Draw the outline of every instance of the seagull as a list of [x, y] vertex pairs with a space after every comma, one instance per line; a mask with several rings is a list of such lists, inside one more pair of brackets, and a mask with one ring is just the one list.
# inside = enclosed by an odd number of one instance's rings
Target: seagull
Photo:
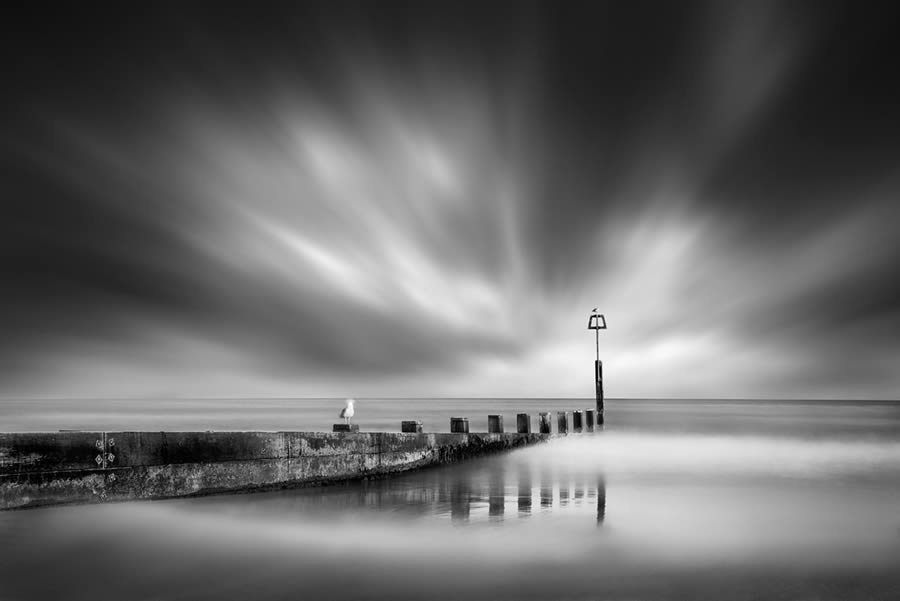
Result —
[[354, 399], [347, 399], [345, 408], [340, 412], [339, 417], [345, 418], [347, 424], [350, 425], [350, 418], [352, 418], [355, 412], [354, 409]]

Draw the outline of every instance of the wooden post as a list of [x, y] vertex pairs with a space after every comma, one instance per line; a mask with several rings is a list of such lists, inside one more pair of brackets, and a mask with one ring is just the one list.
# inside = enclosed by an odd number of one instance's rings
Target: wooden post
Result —
[[333, 424], [333, 432], [359, 432], [359, 426], [355, 424]]
[[417, 420], [410, 420], [406, 421], [401, 421], [401, 432], [406, 433], [422, 433], [423, 429], [422, 422]]
[[539, 432], [542, 434], [551, 434], [551, 421], [549, 412], [539, 412]]
[[583, 413], [582, 409], [573, 411], [572, 428], [574, 433], [582, 433], [583, 429]]
[[503, 419], [503, 415], [488, 415], [488, 433], [504, 433]]
[[593, 432], [595, 423], [595, 409], [589, 409], [585, 411], [585, 430], [588, 432]]
[[517, 433], [531, 433], [531, 425], [530, 418], [529, 414], [525, 413], [517, 414]]
[[568, 427], [568, 412], [560, 411], [558, 414], [558, 434], [563, 435], [567, 435]]
[[469, 423], [467, 417], [451, 417], [451, 422], [450, 429], [451, 433], [469, 433]]

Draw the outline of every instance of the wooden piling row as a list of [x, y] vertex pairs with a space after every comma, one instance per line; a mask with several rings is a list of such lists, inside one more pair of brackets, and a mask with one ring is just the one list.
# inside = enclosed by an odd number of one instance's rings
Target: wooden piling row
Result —
[[[579, 410], [572, 411], [571, 429], [573, 433], [593, 432], [601, 427], [602, 422], [598, 418], [595, 409]], [[527, 413], [518, 413], [516, 417], [516, 432], [520, 434], [532, 434], [531, 416]], [[469, 422], [468, 417], [450, 417], [450, 433], [469, 433]], [[490, 414], [488, 418], [488, 433], [505, 433], [503, 416], [498, 414]], [[551, 412], [539, 412], [538, 417], [538, 432], [542, 434], [552, 434]], [[558, 411], [556, 433], [560, 435], [567, 435], [569, 431], [569, 411]], [[401, 424], [401, 433], [423, 433], [423, 425], [421, 420], [403, 420]], [[336, 424], [333, 431], [358, 431], [358, 426], [349, 426]]]

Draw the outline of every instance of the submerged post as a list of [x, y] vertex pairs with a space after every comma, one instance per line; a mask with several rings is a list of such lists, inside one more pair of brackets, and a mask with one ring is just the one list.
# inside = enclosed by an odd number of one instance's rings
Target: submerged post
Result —
[[539, 432], [542, 434], [551, 434], [551, 420], [549, 412], [539, 412]]
[[591, 315], [589, 316], [588, 329], [595, 329], [596, 349], [596, 354], [594, 374], [595, 384], [596, 406], [596, 424], [601, 426], [604, 422], [604, 395], [603, 386], [602, 363], [599, 358], [599, 331], [607, 328], [604, 314], [597, 313], [598, 308], [594, 308]]
[[529, 414], [525, 413], [518, 413], [517, 416], [517, 433], [522, 433], [531, 434], [531, 423]]
[[451, 425], [450, 429], [451, 433], [469, 433], [469, 423], [467, 417], [451, 417]]
[[504, 433], [503, 420], [503, 415], [488, 415], [488, 433]]
[[558, 414], [558, 434], [563, 435], [567, 435], [568, 429], [568, 412], [560, 411]]
[[573, 411], [572, 428], [574, 433], [582, 433], [583, 427], [583, 419], [584, 411], [580, 410]]

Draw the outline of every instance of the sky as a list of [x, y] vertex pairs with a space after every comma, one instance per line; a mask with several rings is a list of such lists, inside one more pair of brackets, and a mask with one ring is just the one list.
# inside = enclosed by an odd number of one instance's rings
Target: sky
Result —
[[592, 397], [595, 338], [586, 321], [594, 306], [607, 317], [599, 342], [608, 397], [900, 399], [900, 100], [898, 10], [890, 2], [392, 2], [78, 3], [65, 6], [12, 2], [1, 25], [3, 95], [0, 99], [0, 397], [356, 396]]

